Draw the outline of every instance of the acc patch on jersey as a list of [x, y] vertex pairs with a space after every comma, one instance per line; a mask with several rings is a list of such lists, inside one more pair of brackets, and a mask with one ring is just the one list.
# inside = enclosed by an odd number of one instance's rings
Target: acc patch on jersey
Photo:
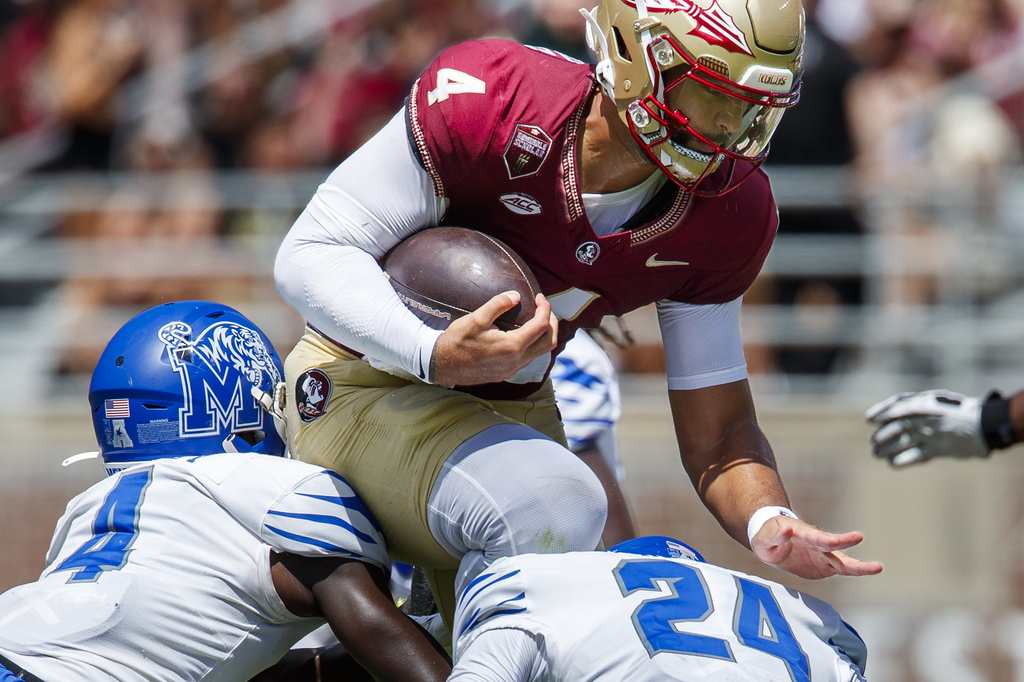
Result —
[[504, 159], [509, 175], [512, 180], [532, 175], [538, 172], [549, 152], [553, 141], [551, 137], [542, 129], [534, 125], [521, 123], [516, 125], [508, 145], [504, 153]]
[[305, 370], [297, 379], [295, 387], [296, 407], [301, 420], [308, 423], [317, 419], [325, 414], [332, 390], [332, 383], [329, 377], [322, 371], [318, 369]]
[[528, 194], [520, 192], [502, 194], [499, 199], [504, 206], [514, 213], [521, 215], [539, 215], [543, 212], [541, 204], [533, 197]]

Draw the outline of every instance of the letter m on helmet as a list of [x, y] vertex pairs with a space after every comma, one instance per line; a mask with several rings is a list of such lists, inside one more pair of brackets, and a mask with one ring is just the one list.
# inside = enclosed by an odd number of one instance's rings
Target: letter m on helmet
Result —
[[181, 437], [202, 437], [258, 429], [264, 423], [262, 409], [249, 390], [251, 386], [273, 385], [281, 379], [278, 368], [261, 338], [249, 329], [230, 320], [210, 325], [198, 338], [192, 339], [189, 325], [179, 322], [170, 323], [160, 330], [160, 336], [167, 348], [169, 361], [182, 383], [184, 405], [179, 411], [179, 431]]

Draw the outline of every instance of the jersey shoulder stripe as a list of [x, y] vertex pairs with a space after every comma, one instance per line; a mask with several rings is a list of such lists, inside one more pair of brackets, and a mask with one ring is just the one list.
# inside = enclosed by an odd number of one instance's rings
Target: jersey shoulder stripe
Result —
[[519, 568], [500, 572], [491, 572], [482, 574], [468, 584], [459, 599], [459, 603], [457, 607], [456, 640], [472, 629], [499, 615], [512, 615], [526, 611], [524, 603], [526, 598], [525, 591], [518, 581], [510, 582], [520, 574]]
[[463, 624], [462, 628], [459, 632], [460, 636], [493, 618], [500, 616], [505, 616], [518, 614], [526, 611], [526, 607], [515, 604], [525, 602], [526, 597], [525, 592], [520, 592], [519, 594], [503, 601], [499, 602], [485, 611], [479, 608], [474, 611]]
[[390, 566], [383, 534], [377, 521], [363, 502], [341, 476], [332, 471], [322, 470], [306, 477], [277, 499], [267, 511], [261, 530], [263, 540], [278, 550], [307, 556], [337, 554], [370, 562], [389, 570]]
[[336, 478], [344, 489], [350, 490], [350, 494], [342, 496], [319, 496], [313, 493], [300, 492], [299, 495], [316, 499], [318, 498], [331, 503], [340, 505], [352, 511], [357, 512], [367, 519], [374, 527], [380, 533], [384, 532], [366, 504], [355, 493], [344, 478], [336, 472], [324, 469], [322, 473], [326, 476]]

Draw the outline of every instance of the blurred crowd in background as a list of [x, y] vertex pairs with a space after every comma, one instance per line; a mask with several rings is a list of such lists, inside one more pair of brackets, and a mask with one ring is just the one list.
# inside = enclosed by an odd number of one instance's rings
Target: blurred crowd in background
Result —
[[[122, 186], [96, 210], [70, 212], [55, 227], [64, 238], [112, 240], [127, 250], [135, 240], [154, 239], [175, 243], [232, 236], [258, 236], [276, 245], [303, 204], [283, 213], [229, 209], [219, 201], [215, 183], [196, 182], [207, 174], [241, 171], [271, 173], [330, 168], [345, 158], [397, 111], [421, 70], [444, 46], [478, 37], [506, 37], [553, 48], [589, 62], [579, 9], [594, 3], [567, 0], [0, 0], [0, 184], [18, 176], [78, 171], [170, 174], [156, 186]], [[881, 256], [912, 253], [931, 267], [905, 269], [893, 263], [876, 299], [898, 306], [927, 304], [940, 295], [942, 263], [957, 256], [957, 246], [933, 197], [966, 197], [972, 223], [1010, 230], [995, 198], [1002, 180], [1020, 165], [1024, 134], [1024, 49], [1021, 44], [1023, 0], [804, 0], [809, 18], [802, 102], [783, 117], [766, 168], [825, 166], [847, 169], [849, 188], [865, 200], [877, 195], [912, 197], [914, 201], [886, 203], [883, 237], [900, 248], [882, 249]], [[237, 303], [252, 284], [244, 278], [154, 277], [92, 278], [65, 283], [59, 296], [71, 319], [101, 305], [145, 306], [170, 298], [203, 297]], [[764, 277], [748, 292], [748, 302], [805, 305], [816, 312], [862, 303], [866, 294], [858, 276]], [[879, 229], [878, 218], [848, 206], [783, 211], [780, 234], [858, 234]], [[747, 354], [752, 372], [826, 373], [845, 360], [843, 347], [752, 348]], [[96, 350], [78, 348], [65, 353], [60, 372], [90, 372]], [[1008, 290], [993, 253], [990, 281], [978, 280], [971, 295], [993, 296]]]

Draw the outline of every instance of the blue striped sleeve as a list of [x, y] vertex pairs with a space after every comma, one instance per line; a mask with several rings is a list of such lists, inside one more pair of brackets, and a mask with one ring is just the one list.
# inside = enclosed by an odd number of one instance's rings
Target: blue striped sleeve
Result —
[[343, 478], [334, 472], [323, 470], [304, 478], [287, 493], [281, 496], [267, 512], [261, 531], [264, 540], [279, 551], [311, 556], [322, 555], [339, 555], [374, 563], [389, 571], [390, 565], [383, 536], [379, 524], [366, 506]]

